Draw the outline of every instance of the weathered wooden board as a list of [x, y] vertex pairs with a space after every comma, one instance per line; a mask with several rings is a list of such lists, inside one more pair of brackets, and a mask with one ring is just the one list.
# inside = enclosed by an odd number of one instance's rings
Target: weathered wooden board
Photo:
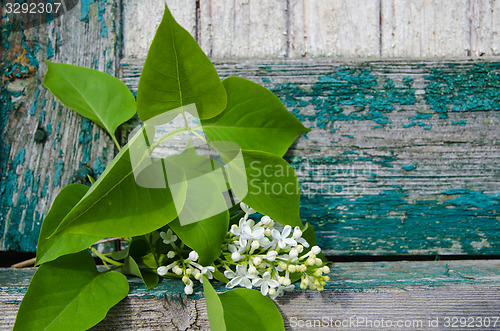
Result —
[[62, 106], [41, 83], [46, 69], [42, 59], [85, 66], [114, 74], [117, 64], [115, 18], [116, 11], [115, 4], [104, 0], [92, 1], [82, 1], [67, 13], [42, 25], [15, 32], [5, 19], [2, 23], [2, 56], [1, 113], [0, 130], [2, 134], [2, 144], [0, 166], [1, 183], [0, 222], [0, 250], [35, 251], [41, 222], [55, 196], [62, 187], [72, 182], [88, 182], [87, 174], [97, 177], [114, 155], [114, 147], [104, 131], [92, 123]]
[[[259, 58], [350, 57], [414, 58], [500, 56], [500, 0], [456, 0], [452, 1], [430, 0], [323, 0], [308, 1], [300, 0], [277, 0], [273, 1], [257, 0], [167, 0], [174, 15], [198, 41], [206, 53], [212, 58]], [[123, 8], [125, 20], [124, 41], [125, 57], [144, 58], [154, 35], [154, 28], [162, 18], [163, 0], [125, 0]]]
[[[397, 326], [375, 327], [364, 323], [381, 323], [382, 319], [396, 323], [410, 323], [408, 329], [453, 329], [445, 324], [448, 318], [476, 318], [483, 323], [474, 329], [494, 329], [493, 324], [484, 325], [487, 316], [492, 324], [500, 311], [500, 261], [496, 260], [478, 261], [390, 262], [362, 263], [335, 263], [331, 266], [330, 281], [324, 292], [320, 293], [297, 289], [276, 300], [288, 330], [313, 330], [323, 326], [327, 329], [338, 329], [338, 323], [346, 321], [341, 329], [403, 329]], [[175, 280], [163, 281], [156, 289], [148, 291], [137, 279], [132, 279], [130, 295], [109, 312], [105, 320], [96, 326], [94, 330], [135, 330], [139, 329], [158, 330], [209, 330], [209, 325], [201, 286], [196, 285], [194, 294], [189, 297], [184, 296], [182, 282]], [[15, 270], [0, 268], [0, 329], [12, 328], [18, 306], [26, 290], [34, 269]], [[218, 292], [226, 290], [219, 285], [215, 287]], [[500, 328], [500, 319], [497, 319], [496, 329]]]
[[[410, 62], [406, 61], [338, 62], [327, 60], [303, 61], [274, 61], [220, 62], [216, 66], [222, 78], [232, 75], [248, 78], [270, 88], [299, 119], [314, 131], [300, 138], [286, 157], [297, 172], [302, 189], [301, 217], [315, 225], [320, 243], [329, 254], [500, 254], [500, 91], [500, 62]], [[124, 59], [122, 63], [122, 79], [132, 90], [136, 89], [142, 61]]]

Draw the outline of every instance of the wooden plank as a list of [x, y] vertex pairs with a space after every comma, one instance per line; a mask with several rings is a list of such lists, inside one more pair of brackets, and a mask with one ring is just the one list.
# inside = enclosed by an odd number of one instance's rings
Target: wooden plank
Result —
[[[145, 58], [158, 26], [160, 24], [164, 11], [165, 1], [151, 0], [123, 0], [123, 53], [125, 57], [138, 58]], [[196, 0], [167, 0], [166, 3], [178, 23], [194, 36], [196, 36], [197, 29], [196, 14]]]
[[287, 52], [287, 0], [276, 0], [271, 3], [265, 0], [216, 0], [200, 1], [199, 20], [199, 44], [209, 57], [220, 58], [246, 58], [285, 57]]
[[85, 66], [114, 74], [117, 65], [115, 50], [116, 35], [115, 24], [116, 5], [104, 0], [94, 1], [82, 1], [67, 13], [44, 24], [23, 31], [2, 30], [2, 82], [1, 88], [2, 108], [0, 129], [3, 141], [1, 156], [0, 250], [35, 251], [41, 222], [55, 196], [64, 185], [73, 182], [88, 183], [87, 174], [98, 177], [113, 156], [114, 148], [106, 133], [96, 125], [63, 107], [41, 83], [47, 68], [42, 59]]
[[[351, 321], [344, 329], [374, 328], [362, 324], [386, 321], [413, 323], [408, 329], [445, 329], [446, 318], [455, 317], [497, 317], [500, 310], [500, 260], [484, 260], [480, 261], [461, 261], [336, 263], [331, 266], [330, 281], [322, 293], [297, 289], [275, 300], [284, 318], [287, 330], [301, 330], [316, 329], [320, 326], [332, 328], [343, 321]], [[163, 281], [157, 288], [148, 291], [137, 279], [131, 279], [131, 294], [109, 313], [105, 319], [94, 330], [124, 329], [173, 330], [208, 330], [208, 320], [201, 285], [196, 283], [194, 295], [187, 297], [183, 294], [183, 284], [177, 280]], [[0, 328], [11, 328], [20, 302], [26, 290], [34, 269], [15, 270], [9, 269], [0, 269]], [[219, 283], [215, 286], [218, 292], [226, 291]], [[488, 328], [483, 324], [481, 329], [493, 329], [491, 324]], [[428, 324], [437, 321], [438, 325]], [[316, 328], [308, 328], [309, 324]]]
[[290, 26], [289, 57], [295, 58], [308, 57], [378, 57], [380, 53], [380, 36], [379, 1], [365, 0], [330, 0], [312, 1], [290, 0]]
[[[495, 62], [356, 61], [342, 62], [324, 60], [306, 61], [275, 61], [217, 62], [216, 67], [222, 78], [233, 75], [248, 78], [270, 88], [299, 119], [314, 131], [298, 139], [286, 157], [297, 172], [302, 189], [301, 218], [312, 223], [318, 233], [321, 246], [330, 254], [500, 254], [500, 207], [500, 153], [500, 95], [497, 87], [500, 83], [500, 64]], [[136, 89], [143, 62], [123, 60], [122, 65], [122, 79], [132, 90]]]
[[470, 0], [471, 26], [471, 48], [473, 56], [496, 56], [500, 55], [500, 1]]
[[468, 0], [443, 1], [437, 0], [381, 0], [381, 57], [404, 57], [409, 58], [432, 57], [465, 57], [471, 55], [470, 44], [470, 16]]

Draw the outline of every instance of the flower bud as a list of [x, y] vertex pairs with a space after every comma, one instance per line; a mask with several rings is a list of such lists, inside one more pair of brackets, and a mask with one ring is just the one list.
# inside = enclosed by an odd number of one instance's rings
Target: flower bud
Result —
[[185, 294], [187, 295], [191, 295], [193, 293], [193, 289], [192, 285], [190, 286], [191, 285], [186, 285], [184, 289]]
[[289, 266], [288, 264], [288, 271], [292, 273], [296, 272], [296, 268], [295, 265], [290, 264]]
[[240, 253], [236, 251], [237, 252], [233, 252], [231, 255], [231, 259], [236, 262], [242, 258], [241, 254]]
[[271, 223], [272, 221], [272, 219], [268, 216], [266, 215], [262, 217], [261, 220], [261, 221], [263, 225], [267, 225]]
[[188, 259], [191, 261], [197, 261], [199, 257], [197, 252], [193, 250], [193, 251], [190, 252], [189, 255]]
[[325, 266], [321, 269], [323, 269], [323, 273], [329, 273], [330, 272], [330, 268], [327, 266]]
[[185, 275], [189, 275], [188, 276], [192, 274], [193, 273], [193, 269], [191, 268], [187, 268], [185, 271]]
[[251, 265], [248, 269], [248, 273], [253, 275], [257, 273], [257, 271], [255, 267], [256, 266]]
[[270, 235], [271, 237], [272, 230], [270, 228], [266, 228], [264, 231], [264, 235], [269, 237]]
[[290, 286], [291, 284], [291, 280], [289, 278], [285, 278], [284, 282], [283, 280], [283, 285], [286, 286]]
[[175, 257], [175, 255], [176, 255], [174, 251], [170, 251], [167, 253], [167, 257], [171, 259]]
[[244, 203], [242, 201], [240, 204], [241, 209], [247, 214], [250, 215], [250, 214], [254, 214], [256, 211]]
[[278, 254], [276, 251], [272, 250], [270, 252], [269, 250], [267, 254], [266, 255], [266, 259], [272, 262], [275, 261], [276, 258]]
[[187, 285], [189, 284], [189, 277], [185, 275], [182, 277], [182, 281]]
[[289, 255], [290, 259], [293, 259], [297, 257], [299, 253], [297, 249], [295, 248], [294, 248], [290, 250]]
[[299, 244], [300, 245], [298, 245], [294, 248], [299, 252], [297, 253], [302, 253], [302, 252], [304, 248], [303, 246]]
[[323, 263], [321, 259], [317, 258], [316, 257], [315, 262], [316, 266], [322, 266]]
[[311, 249], [312, 254], [317, 255], [321, 252], [321, 248], [318, 246], [313, 246]]
[[181, 268], [178, 266], [174, 266], [172, 270], [175, 274], [180, 276], [183, 272], [182, 268]]
[[287, 264], [285, 262], [281, 261], [278, 263], [278, 266], [283, 270], [287, 270]]
[[276, 294], [276, 290], [275, 289], [271, 287], [271, 289], [270, 287], [268, 293], [271, 297], [272, 296]]
[[162, 266], [158, 268], [157, 271], [158, 275], [162, 276], [168, 273], [168, 268], [166, 266]]
[[257, 257], [253, 257], [252, 260], [253, 264], [258, 266], [259, 265], [262, 263], [262, 259], [260, 257], [256, 256]]
[[252, 252], [259, 248], [260, 246], [260, 244], [258, 240], [253, 240], [251, 244], [251, 250]]

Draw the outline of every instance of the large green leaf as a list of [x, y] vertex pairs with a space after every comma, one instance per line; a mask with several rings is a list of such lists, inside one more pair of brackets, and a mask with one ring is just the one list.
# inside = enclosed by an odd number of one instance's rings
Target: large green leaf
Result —
[[134, 98], [132, 94], [125, 84], [118, 79], [108, 74], [95, 70], [67, 64], [53, 63], [46, 61], [48, 70], [44, 77], [43, 83], [63, 104], [103, 127], [112, 137], [116, 142], [115, 133], [116, 129], [123, 123], [130, 119], [136, 113], [136, 106]]
[[78, 253], [61, 257], [54, 261], [42, 265], [35, 273], [20, 306], [13, 330], [85, 330], [95, 325], [105, 317], [109, 309], [126, 297], [129, 289], [128, 281], [124, 275], [113, 271], [101, 273], [97, 271], [94, 261], [88, 252], [84, 251]]
[[302, 226], [299, 214], [300, 200], [300, 189], [294, 169], [284, 160], [280, 157], [274, 154], [258, 151], [242, 150], [248, 184], [248, 192], [245, 197], [238, 196], [238, 192], [235, 191], [239, 199], [257, 211], [270, 217], [283, 225]]
[[310, 131], [310, 129], [305, 128], [300, 121], [285, 108], [283, 104], [272, 92], [258, 84], [240, 77], [230, 77], [222, 81], [227, 93], [227, 105], [225, 111], [213, 118], [201, 122], [204, 131], [210, 140], [221, 141], [231, 141], [237, 143], [242, 149], [263, 151], [283, 156], [293, 142], [300, 134]]
[[178, 219], [168, 224], [181, 240], [184, 243], [198, 253], [199, 257], [198, 261], [201, 265], [206, 266], [210, 265], [214, 260], [220, 256], [222, 244], [228, 230], [229, 218], [229, 213], [226, 209], [226, 211], [198, 222], [185, 225], [181, 225]]
[[204, 293], [207, 309], [207, 314], [209, 318], [209, 322], [211, 330], [226, 331], [226, 326], [224, 318], [224, 311], [220, 300], [216, 292], [213, 288], [208, 279], [205, 275], [202, 276], [204, 277], [203, 284]]
[[40, 264], [41, 262], [58, 258], [60, 250], [64, 251], [77, 252], [88, 247], [98, 240], [103, 238], [100, 236], [94, 236], [78, 234], [66, 233], [58, 235], [48, 238], [56, 229], [64, 218], [69, 212], [81, 199], [89, 189], [88, 186], [80, 184], [70, 184], [63, 188], [56, 197], [48, 213], [44, 219], [42, 225], [37, 246], [37, 264]]
[[[258, 291], [251, 289], [233, 289], [217, 296], [209, 281], [205, 278], [203, 284], [205, 296], [207, 304], [207, 311], [211, 328], [213, 330], [264, 330], [275, 331], [284, 330], [284, 323], [281, 314], [272, 300], [268, 297], [263, 295]], [[223, 317], [220, 316], [222, 311]]]
[[124, 274], [136, 276], [141, 278], [148, 289], [155, 288], [159, 281], [159, 278], [157, 274], [151, 270], [147, 269], [140, 268], [136, 261], [131, 256], [127, 256], [124, 261], [124, 264], [122, 268], [122, 271]]
[[[165, 183], [165, 188], [148, 188], [137, 185], [130, 157], [130, 150], [135, 148], [139, 137], [142, 133], [140, 130], [120, 152], [86, 194], [69, 212], [49, 238], [69, 233], [89, 235], [100, 239], [108, 237], [126, 237], [139, 236], [153, 231], [165, 225], [177, 217], [177, 213], [170, 190]], [[53, 245], [58, 247], [53, 249], [54, 254], [39, 257], [38, 263], [46, 262], [54, 259], [61, 255], [73, 253], [86, 248], [89, 244], [83, 245], [63, 246], [56, 240]], [[160, 183], [166, 181], [162, 174], [162, 178], [155, 178]], [[143, 160], [149, 160], [147, 154]], [[136, 167], [140, 167], [141, 162]]]
[[195, 103], [200, 117], [204, 119], [216, 116], [225, 108], [227, 100], [225, 90], [213, 65], [190, 34], [177, 23], [165, 5], [165, 12], [149, 50], [139, 82], [137, 94], [137, 109], [139, 118], [143, 121], [173, 109]]

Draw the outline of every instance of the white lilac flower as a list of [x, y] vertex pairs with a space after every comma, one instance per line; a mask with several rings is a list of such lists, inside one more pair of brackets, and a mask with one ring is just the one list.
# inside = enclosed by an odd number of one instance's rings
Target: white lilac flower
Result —
[[177, 236], [175, 235], [171, 229], [168, 229], [167, 232], [163, 232], [163, 231], [160, 232], [160, 236], [163, 240], [164, 243], [168, 245], [176, 241], [177, 240]]
[[240, 236], [239, 240], [240, 246], [246, 246], [248, 242], [248, 240], [255, 240], [259, 241], [263, 239], [264, 237], [264, 233], [265, 229], [259, 226], [255, 226], [252, 228], [248, 223], [250, 222], [244, 222], [242, 225], [240, 221]]
[[250, 215], [255, 213], [256, 211], [244, 203], [242, 201], [240, 204], [241, 209], [247, 214]]
[[269, 271], [267, 271], [263, 274], [262, 278], [259, 277], [252, 280], [252, 285], [255, 286], [260, 286], [261, 288], [261, 292], [264, 296], [268, 294], [270, 288], [275, 288], [279, 286], [280, 284], [275, 280], [271, 278], [271, 275]]
[[248, 272], [246, 264], [240, 264], [236, 266], [236, 273], [229, 270], [226, 270], [224, 274], [228, 279], [232, 278], [229, 283], [226, 284], [226, 288], [232, 288], [238, 285], [250, 289], [252, 288], [252, 284], [251, 280], [256, 276]]
[[[213, 274], [212, 274], [215, 270], [215, 268], [211, 266], [206, 266], [208, 267], [202, 267], [200, 271], [201, 271], [201, 275], [206, 274], [208, 279], [212, 279], [213, 278]], [[200, 280], [201, 283], [203, 283], [203, 277], [201, 277]]]
[[286, 225], [281, 234], [278, 230], [274, 229], [273, 229], [271, 234], [273, 239], [277, 242], [277, 246], [281, 249], [283, 249], [287, 247], [288, 246], [296, 246], [297, 242], [292, 238], [288, 238], [290, 234], [292, 229], [290, 225]]
[[157, 268], [157, 272], [159, 276], [163, 276], [167, 274], [171, 268], [175, 267], [177, 263], [178, 262], [174, 262], [166, 266], [159, 266], [161, 267]]
[[276, 290], [275, 293], [271, 295], [271, 292], [270, 295], [271, 299], [275, 299], [283, 295], [285, 291], [290, 291], [294, 290], [295, 286], [293, 285], [288, 286], [284, 286], [280, 285]]
[[245, 251], [245, 247], [237, 247], [237, 246], [233, 244], [229, 244], [228, 247], [229, 252], [233, 254], [231, 254], [231, 259], [236, 262], [239, 261], [242, 257], [242, 255]]

